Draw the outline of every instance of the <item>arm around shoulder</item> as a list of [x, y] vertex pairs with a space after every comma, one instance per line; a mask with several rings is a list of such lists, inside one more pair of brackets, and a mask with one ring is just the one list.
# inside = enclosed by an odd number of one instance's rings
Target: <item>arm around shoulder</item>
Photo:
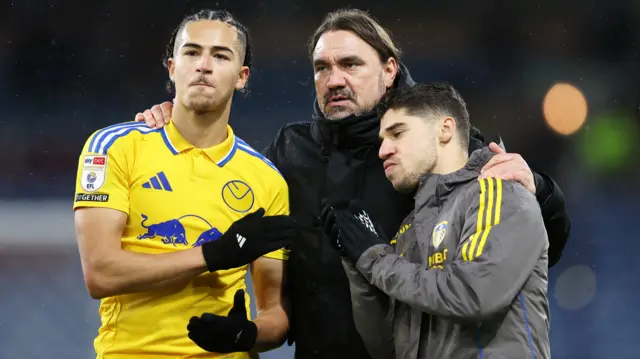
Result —
[[558, 184], [554, 182], [552, 178], [544, 174], [534, 172], [536, 188], [536, 198], [540, 206], [545, 227], [548, 234], [549, 242], [549, 267], [553, 266], [560, 260], [565, 246], [570, 234], [571, 224], [570, 217], [566, 209], [564, 194]]

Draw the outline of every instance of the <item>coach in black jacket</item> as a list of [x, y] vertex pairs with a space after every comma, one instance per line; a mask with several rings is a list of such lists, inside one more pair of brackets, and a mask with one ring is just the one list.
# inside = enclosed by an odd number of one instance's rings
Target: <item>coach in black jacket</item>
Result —
[[[395, 234], [403, 219], [413, 208], [413, 196], [397, 193], [385, 176], [382, 163], [378, 156], [379, 119], [373, 111], [339, 120], [326, 120], [315, 104], [314, 122], [288, 124], [281, 129], [264, 153], [283, 174], [289, 186], [291, 215], [296, 217], [300, 230], [300, 237], [292, 242], [288, 268], [288, 291], [291, 307], [289, 342], [296, 341], [296, 358], [369, 358], [352, 321], [349, 284], [341, 264], [341, 258], [324, 237], [319, 218], [323, 198], [357, 199], [372, 216], [378, 220], [385, 233]], [[565, 212], [563, 195], [559, 187], [547, 176], [534, 172], [537, 199], [541, 206], [544, 220], [550, 241], [549, 262], [550, 267], [559, 260], [569, 233], [569, 218]], [[469, 153], [485, 145], [483, 137], [477, 129], [472, 129]], [[414, 83], [406, 69], [402, 67], [395, 86], [408, 86]]]
[[[357, 199], [389, 236], [396, 233], [403, 219], [413, 208], [413, 196], [397, 193], [385, 176], [382, 161], [378, 158], [379, 143], [379, 121], [374, 108], [387, 87], [414, 85], [408, 70], [399, 62], [399, 52], [386, 31], [367, 14], [357, 10], [339, 10], [328, 15], [311, 39], [310, 54], [313, 59], [317, 99], [314, 105], [313, 122], [286, 124], [277, 134], [274, 140], [264, 151], [264, 155], [273, 162], [284, 176], [289, 186], [291, 215], [295, 217], [299, 225], [299, 237], [292, 242], [287, 275], [287, 294], [291, 303], [289, 341], [296, 343], [296, 359], [370, 359], [353, 321], [349, 285], [338, 254], [324, 237], [319, 217], [324, 198], [346, 200]], [[527, 172], [528, 180], [515, 178], [531, 190], [535, 181], [535, 193], [541, 208], [550, 243], [549, 262], [551, 266], [559, 260], [569, 233], [570, 222], [564, 208], [564, 197], [558, 186], [547, 176], [531, 172], [523, 161], [495, 165], [502, 169], [498, 175], [512, 171]], [[160, 115], [160, 104], [136, 118], [151, 126], [162, 125], [162, 118], [168, 121], [168, 115]], [[470, 152], [487, 145], [478, 129], [471, 129]], [[163, 114], [170, 113], [171, 103], [163, 103]], [[375, 62], [376, 55], [384, 66], [381, 73]]]
[[[272, 161], [284, 176], [289, 186], [291, 214], [300, 225], [300, 237], [292, 242], [288, 270], [289, 294], [291, 303], [290, 340], [296, 341], [296, 358], [369, 358], [352, 321], [349, 286], [338, 254], [324, 237], [319, 219], [323, 198], [357, 199], [370, 214], [379, 221], [385, 233], [392, 235], [398, 230], [403, 218], [414, 208], [413, 196], [397, 193], [385, 176], [382, 163], [378, 156], [379, 143], [378, 136], [380, 120], [373, 111], [336, 120], [326, 119], [316, 100], [314, 105], [313, 122], [286, 124], [263, 153]], [[568, 236], [569, 218], [565, 212], [563, 195], [558, 186], [547, 176], [534, 173], [536, 196], [540, 204], [551, 244], [549, 251], [550, 265], [555, 264], [559, 259]], [[414, 82], [405, 67], [400, 65], [400, 69], [393, 86], [412, 86]], [[481, 133], [476, 129], [472, 129], [469, 153], [486, 145]], [[333, 31], [342, 21], [334, 18], [329, 31]], [[331, 14], [326, 21], [331, 22]]]

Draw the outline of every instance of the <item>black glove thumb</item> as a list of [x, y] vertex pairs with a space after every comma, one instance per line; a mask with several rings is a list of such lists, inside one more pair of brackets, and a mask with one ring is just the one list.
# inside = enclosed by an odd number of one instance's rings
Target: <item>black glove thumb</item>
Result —
[[244, 217], [245, 218], [247, 219], [252, 218], [259, 218], [263, 217], [265, 213], [265, 209], [261, 207], [254, 212], [251, 213]]
[[238, 289], [240, 290], [237, 290], [234, 296], [234, 303], [232, 309], [229, 311], [228, 316], [241, 316], [246, 319], [245, 293], [243, 289]]
[[326, 202], [325, 202], [321, 211], [320, 216], [320, 220], [325, 233], [329, 232], [335, 221], [333, 210], [333, 209], [330, 203]]

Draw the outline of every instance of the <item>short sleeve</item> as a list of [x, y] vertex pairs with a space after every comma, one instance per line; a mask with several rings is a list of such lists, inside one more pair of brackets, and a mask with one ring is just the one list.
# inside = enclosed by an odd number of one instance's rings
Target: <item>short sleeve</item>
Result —
[[[265, 215], [269, 216], [280, 215], [290, 215], [289, 198], [289, 192], [287, 182], [281, 177], [279, 177], [276, 183], [275, 190], [272, 196], [272, 203], [266, 211]], [[282, 248], [278, 250], [267, 254], [266, 253], [265, 257], [282, 260], [288, 260], [290, 251], [289, 249]]]
[[86, 142], [79, 158], [75, 190], [75, 197], [73, 209], [89, 207], [111, 208], [129, 214], [129, 184], [126, 166], [125, 147], [118, 142], [118, 146], [110, 146], [108, 150], [98, 151], [94, 149], [97, 135], [98, 137], [101, 131], [96, 131]]

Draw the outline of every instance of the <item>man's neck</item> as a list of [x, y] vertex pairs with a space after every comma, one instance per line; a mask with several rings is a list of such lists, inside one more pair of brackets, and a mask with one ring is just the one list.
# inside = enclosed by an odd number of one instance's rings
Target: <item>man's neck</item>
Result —
[[197, 148], [209, 148], [221, 143], [228, 137], [227, 128], [229, 120], [230, 106], [225, 106], [222, 110], [198, 113], [187, 108], [184, 105], [177, 103], [173, 110], [172, 121], [178, 132], [186, 141]]
[[453, 173], [463, 168], [466, 164], [469, 158], [468, 151], [464, 150], [458, 146], [450, 148], [446, 148], [439, 154], [437, 162], [435, 166], [431, 173], [443, 175]]

